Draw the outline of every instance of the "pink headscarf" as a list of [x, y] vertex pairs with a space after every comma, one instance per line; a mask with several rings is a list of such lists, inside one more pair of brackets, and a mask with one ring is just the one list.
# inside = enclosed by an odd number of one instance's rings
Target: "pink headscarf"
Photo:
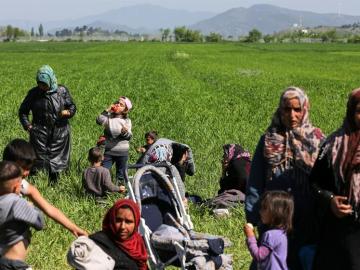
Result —
[[347, 105], [347, 110], [345, 119], [344, 119], [342, 127], [329, 137], [329, 141], [331, 153], [330, 156], [336, 180], [345, 183], [349, 183], [349, 185], [344, 185], [349, 189], [344, 191], [349, 197], [350, 201], [355, 203], [357, 207], [360, 203], [360, 175], [359, 171], [360, 167], [360, 129], [356, 125], [354, 118], [356, 110], [356, 106], [360, 103], [360, 88], [354, 90], [350, 93]]

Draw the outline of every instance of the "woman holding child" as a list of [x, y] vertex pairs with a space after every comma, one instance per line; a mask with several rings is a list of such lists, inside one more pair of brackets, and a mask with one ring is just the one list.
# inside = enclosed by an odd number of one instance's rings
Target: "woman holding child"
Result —
[[319, 242], [313, 269], [330, 269], [337, 270], [344, 269], [351, 270], [360, 269], [360, 155], [360, 88], [351, 91], [348, 99], [346, 115], [342, 125], [337, 131], [330, 135], [322, 147], [318, 158], [315, 163], [310, 179], [315, 191], [320, 207], [322, 215], [321, 224], [321, 229], [319, 233]]
[[289, 192], [294, 197], [294, 229], [293, 234], [289, 236], [289, 242], [288, 265], [290, 269], [301, 269], [298, 255], [299, 249], [303, 246], [313, 242], [314, 240], [311, 234], [314, 230], [313, 220], [313, 202], [310, 191], [309, 176], [311, 170], [317, 157], [321, 142], [324, 140], [324, 136], [320, 129], [312, 126], [309, 120], [309, 103], [308, 98], [302, 89], [295, 87], [289, 87], [281, 94], [279, 106], [274, 115], [271, 123], [264, 135], [261, 137], [256, 149], [252, 163], [247, 189], [245, 206], [247, 221], [255, 225], [260, 225], [260, 234], [264, 229], [259, 216], [260, 197], [265, 191], [272, 190], [281, 190]]
[[[50, 66], [46, 65], [40, 68], [36, 75], [37, 86], [31, 89], [23, 101], [19, 109], [19, 115], [20, 121], [24, 129], [28, 131], [30, 135], [30, 142], [33, 146], [37, 155], [37, 159], [34, 165], [34, 170], [45, 169], [49, 174], [49, 178], [51, 184], [58, 180], [59, 172], [66, 170], [68, 168], [70, 157], [70, 128], [68, 120], [74, 116], [76, 112], [76, 107], [71, 97], [68, 89], [62, 85], [58, 85], [56, 77], [54, 72]], [[32, 115], [32, 122], [29, 117], [30, 111]]]

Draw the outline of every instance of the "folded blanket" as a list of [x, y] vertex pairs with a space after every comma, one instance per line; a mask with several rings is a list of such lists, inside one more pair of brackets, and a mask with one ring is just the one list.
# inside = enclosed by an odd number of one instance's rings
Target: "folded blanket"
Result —
[[113, 270], [115, 265], [115, 261], [97, 245], [94, 241], [87, 237], [81, 236], [72, 242], [71, 246], [67, 254], [67, 260], [70, 265], [78, 270]]

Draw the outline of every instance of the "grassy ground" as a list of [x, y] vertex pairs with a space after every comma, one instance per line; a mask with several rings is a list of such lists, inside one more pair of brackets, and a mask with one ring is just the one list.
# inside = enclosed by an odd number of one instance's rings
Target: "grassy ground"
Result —
[[[351, 89], [360, 86], [360, 47], [356, 45], [286, 44], [267, 45], [221, 44], [199, 44], [109, 43], [48, 43], [0, 44], [0, 92], [1, 108], [0, 151], [14, 137], [28, 138], [17, 120], [17, 110], [28, 89], [35, 85], [35, 72], [42, 64], [50, 64], [54, 69], [60, 82], [69, 87], [78, 108], [77, 115], [71, 120], [72, 132], [72, 162], [70, 174], [63, 177], [59, 185], [51, 188], [47, 186], [46, 178], [43, 174], [32, 180], [46, 198], [62, 210], [82, 227], [91, 232], [98, 230], [106, 208], [96, 205], [94, 201], [82, 196], [80, 170], [86, 166], [86, 153], [103, 130], [94, 122], [97, 115], [121, 94], [132, 98], [134, 106], [131, 116], [134, 136], [131, 142], [130, 160], [134, 162], [137, 158], [135, 147], [143, 144], [143, 134], [150, 129], [157, 129], [161, 135], [188, 144], [193, 148], [197, 169], [195, 176], [186, 178], [186, 189], [208, 199], [216, 194], [220, 172], [221, 147], [225, 143], [240, 143], [253, 152], [260, 136], [265, 130], [278, 103], [280, 93], [288, 86], [295, 85], [304, 88], [310, 97], [312, 122], [328, 134], [340, 125], [344, 115], [347, 96]], [[229, 219], [216, 219], [205, 209], [191, 206], [191, 215], [197, 231], [224, 235], [232, 240], [234, 246], [227, 251], [234, 254], [234, 269], [247, 269], [250, 259], [244, 243], [242, 228], [244, 221], [243, 208], [235, 209]], [[27, 261], [36, 269], [67, 269], [65, 255], [70, 243], [73, 239], [72, 235], [49, 219], [45, 231], [35, 233]], [[113, 196], [108, 199], [108, 206], [117, 198]]]

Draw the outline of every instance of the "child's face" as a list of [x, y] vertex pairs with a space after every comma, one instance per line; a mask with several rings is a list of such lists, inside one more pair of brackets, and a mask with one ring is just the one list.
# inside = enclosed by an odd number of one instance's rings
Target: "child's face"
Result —
[[150, 145], [154, 143], [154, 139], [152, 137], [148, 136], [145, 138], [145, 140], [147, 145]]
[[119, 114], [125, 111], [126, 111], [126, 105], [124, 101], [122, 100], [119, 101], [119, 102], [112, 105], [112, 111], [117, 114]]
[[269, 210], [265, 208], [262, 207], [260, 210], [260, 216], [262, 223], [266, 225], [270, 224], [271, 220], [271, 215]]

